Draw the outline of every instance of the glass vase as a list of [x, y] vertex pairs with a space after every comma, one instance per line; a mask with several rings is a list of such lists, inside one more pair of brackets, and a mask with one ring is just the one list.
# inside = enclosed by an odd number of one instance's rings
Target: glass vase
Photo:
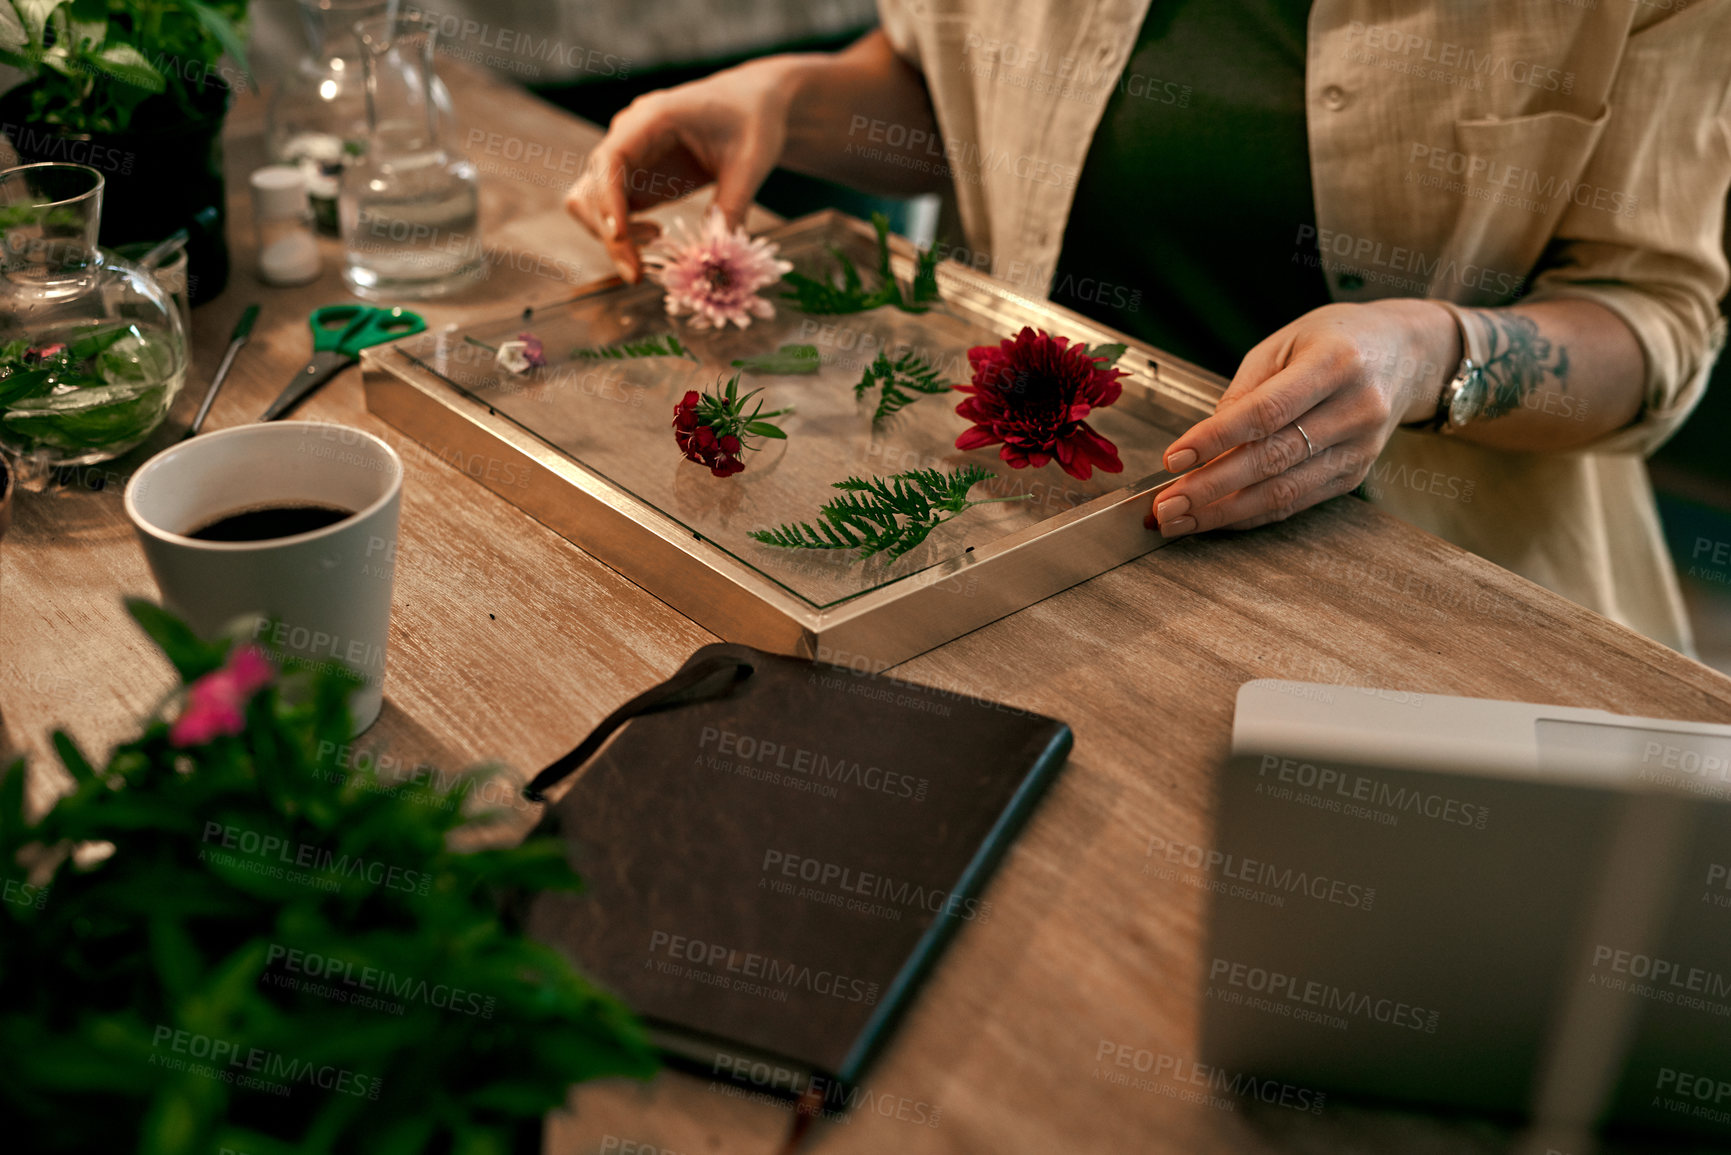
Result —
[[[301, 59], [279, 85], [268, 108], [267, 144], [274, 163], [298, 165], [304, 172], [318, 230], [334, 237], [339, 234], [338, 207], [342, 173], [349, 160], [363, 150], [368, 130], [361, 50], [354, 33], [357, 22], [386, 19], [396, 7], [396, 0], [297, 0], [307, 40]], [[432, 98], [447, 131], [454, 122], [450, 97], [443, 85], [435, 81]]]
[[485, 269], [479, 230], [479, 194], [476, 167], [446, 140], [436, 101], [435, 47], [437, 24], [416, 11], [357, 23], [355, 31], [362, 50], [368, 122], [365, 150], [345, 169], [339, 208], [344, 246], [344, 280], [355, 295], [372, 300], [428, 299], [456, 292], [477, 280]]
[[122, 455], [144, 441], [161, 423], [184, 381], [187, 361], [186, 335], [173, 299], [149, 273], [96, 246], [105, 180], [99, 171], [82, 165], [43, 163], [0, 171], [0, 449], [12, 464], [18, 486], [28, 491], [45, 490], [57, 466], [92, 464]]

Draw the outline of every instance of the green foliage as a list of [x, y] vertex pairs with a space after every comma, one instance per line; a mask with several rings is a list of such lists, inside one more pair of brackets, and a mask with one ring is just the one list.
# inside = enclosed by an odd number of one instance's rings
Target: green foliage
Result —
[[1099, 369], [1112, 369], [1127, 350], [1127, 345], [1120, 343], [1104, 343], [1085, 348], [1085, 355], [1099, 363]]
[[[562, 1104], [569, 1083], [608, 1075], [648, 1076], [655, 1062], [629, 1013], [574, 972], [561, 955], [524, 937], [499, 914], [508, 894], [579, 887], [559, 841], [541, 837], [511, 848], [455, 853], [449, 836], [473, 823], [457, 805], [474, 778], [414, 791], [347, 768], [349, 673], [325, 669], [281, 675], [246, 702], [244, 731], [180, 749], [163, 718], [153, 717], [98, 770], [63, 732], [53, 742], [75, 785], [38, 819], [25, 817], [22, 760], [0, 775], [0, 1049], [8, 1059], [0, 1093], [9, 1142], [26, 1151], [212, 1155], [224, 1148], [261, 1155], [418, 1155], [423, 1152], [505, 1152], [514, 1127]], [[223, 664], [229, 643], [205, 644], [165, 611], [136, 600], [128, 606], [186, 680]], [[70, 848], [113, 845], [106, 859], [73, 862]]]
[[874, 425], [917, 399], [916, 394], [932, 395], [949, 392], [950, 386], [926, 360], [906, 352], [893, 362], [881, 351], [853, 388], [857, 399], [872, 389], [881, 387], [880, 398], [873, 417]]
[[915, 274], [912, 284], [912, 301], [916, 306], [940, 299], [936, 275], [936, 269], [938, 258], [935, 249], [929, 247], [916, 253]]
[[572, 351], [572, 358], [595, 359], [622, 359], [660, 356], [683, 357], [698, 363], [699, 358], [672, 333], [635, 341], [626, 341], [604, 346], [580, 347]]
[[710, 427], [718, 438], [729, 435], [740, 437], [746, 448], [755, 448], [749, 444], [749, 435], [786, 441], [787, 434], [770, 419], [793, 413], [792, 407], [765, 411], [761, 399], [746, 413], [746, 405], [763, 390], [757, 389], [741, 394], [739, 390], [740, 374], [736, 374], [722, 384], [719, 392], [707, 391], [699, 395], [695, 411], [699, 424]]
[[781, 297], [801, 311], [812, 314], [829, 315], [863, 312], [885, 305], [893, 305], [909, 313], [924, 313], [939, 296], [936, 278], [936, 252], [930, 248], [917, 253], [914, 281], [906, 296], [892, 273], [888, 239], [888, 220], [882, 213], [873, 213], [872, 223], [876, 232], [878, 288], [868, 292], [852, 259], [837, 246], [828, 246], [837, 268], [839, 283], [831, 276], [817, 278], [795, 271], [787, 273], [783, 280], [790, 288]]
[[99, 324], [67, 333], [50, 355], [19, 340], [0, 346], [0, 438], [27, 453], [43, 446], [74, 452], [135, 444], [159, 424], [166, 407], [167, 382], [177, 369], [173, 351], [159, 333], [127, 322]]
[[731, 366], [750, 372], [769, 374], [807, 374], [817, 372], [821, 365], [821, 358], [816, 346], [807, 344], [784, 344], [775, 352], [734, 360]]
[[[244, 50], [247, 1], [239, 0], [0, 0], [0, 62], [24, 71], [30, 99], [29, 120], [84, 132], [124, 132], [140, 114], [162, 126], [200, 113], [200, 94], [208, 87], [235, 87], [248, 68]], [[244, 73], [231, 75], [222, 63], [225, 54], [237, 61]]]
[[1029, 498], [1027, 494], [973, 501], [966, 496], [973, 486], [995, 475], [977, 464], [946, 473], [936, 469], [919, 469], [881, 478], [863, 479], [853, 476], [832, 485], [845, 493], [820, 507], [818, 523], [788, 523], [774, 529], [751, 531], [750, 537], [769, 546], [820, 550], [857, 549], [862, 559], [881, 554], [887, 563], [919, 545], [939, 525], [974, 505]]

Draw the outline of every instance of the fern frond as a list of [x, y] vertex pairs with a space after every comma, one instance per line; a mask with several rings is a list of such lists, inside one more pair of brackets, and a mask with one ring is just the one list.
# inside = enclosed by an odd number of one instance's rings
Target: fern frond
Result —
[[[935, 271], [936, 255], [931, 248], [917, 254], [915, 279], [909, 295], [904, 294], [891, 269], [888, 220], [882, 213], [873, 213], [872, 222], [876, 235], [876, 267], [879, 279], [879, 287], [868, 293], [864, 288], [859, 270], [852, 258], [837, 246], [827, 246], [837, 271], [817, 277], [795, 271], [789, 272], [783, 280], [788, 289], [780, 298], [807, 314], [831, 315], [861, 312], [892, 304], [906, 312], [923, 314], [929, 306], [925, 302], [938, 299]], [[835, 281], [836, 272], [840, 276], [840, 284]]]
[[857, 399], [872, 389], [881, 387], [880, 399], [873, 416], [874, 425], [918, 399], [914, 394], [936, 394], [950, 391], [950, 386], [927, 361], [911, 353], [905, 353], [892, 362], [885, 352], [881, 351], [853, 388]]
[[936, 275], [937, 255], [935, 248], [927, 248], [916, 255], [915, 275], [912, 286], [912, 302], [918, 305], [938, 300], [940, 296]]
[[810, 522], [788, 523], [772, 529], [751, 531], [748, 536], [765, 544], [783, 547], [828, 550], [854, 548], [861, 544], [859, 537], [845, 525], [833, 525], [827, 521], [820, 521], [815, 529]]
[[572, 351], [572, 358], [595, 359], [624, 359], [641, 357], [668, 356], [684, 357], [698, 363], [699, 358], [672, 333], [633, 341], [625, 341], [603, 346], [580, 347]]
[[887, 477], [860, 478], [852, 475], [832, 485], [843, 494], [820, 506], [818, 523], [789, 523], [772, 529], [752, 531], [749, 536], [764, 544], [786, 548], [825, 549], [855, 548], [862, 559], [881, 554], [889, 562], [917, 547], [939, 525], [972, 506], [998, 501], [1024, 500], [1032, 495], [972, 500], [967, 496], [973, 486], [994, 476], [991, 471], [977, 464], [946, 473], [934, 468], [913, 470]]

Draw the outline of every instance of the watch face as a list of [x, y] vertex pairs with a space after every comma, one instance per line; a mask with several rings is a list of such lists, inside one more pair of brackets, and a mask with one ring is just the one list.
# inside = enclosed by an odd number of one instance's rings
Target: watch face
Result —
[[1457, 428], [1465, 425], [1477, 418], [1483, 409], [1487, 394], [1487, 385], [1481, 372], [1472, 372], [1465, 375], [1465, 379], [1453, 392], [1448, 409], [1448, 425]]

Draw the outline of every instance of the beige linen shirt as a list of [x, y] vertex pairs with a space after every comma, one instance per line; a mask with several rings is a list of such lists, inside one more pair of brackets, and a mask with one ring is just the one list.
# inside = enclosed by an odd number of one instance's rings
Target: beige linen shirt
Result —
[[[1309, 16], [1305, 89], [1318, 235], [1306, 238], [1295, 221], [1292, 260], [1305, 261], [1313, 239], [1335, 301], [1421, 295], [1479, 307], [1575, 296], [1600, 302], [1630, 325], [1645, 356], [1644, 406], [1636, 421], [1581, 451], [1543, 454], [1497, 451], [1438, 435], [1398, 431], [1366, 480], [1371, 499], [1409, 521], [1686, 653], [1690, 634], [1643, 460], [1678, 427], [1699, 399], [1726, 328], [1717, 306], [1729, 278], [1719, 239], [1731, 170], [1731, 0], [1315, 0]], [[1035, 295], [1048, 293], [1080, 169], [1113, 86], [1182, 114], [1208, 73], [1158, 78], [1122, 75], [1150, 0], [878, 0], [884, 28], [896, 50], [925, 74], [973, 260]], [[1160, 221], [1124, 221], [1124, 228], [1163, 227]]]

